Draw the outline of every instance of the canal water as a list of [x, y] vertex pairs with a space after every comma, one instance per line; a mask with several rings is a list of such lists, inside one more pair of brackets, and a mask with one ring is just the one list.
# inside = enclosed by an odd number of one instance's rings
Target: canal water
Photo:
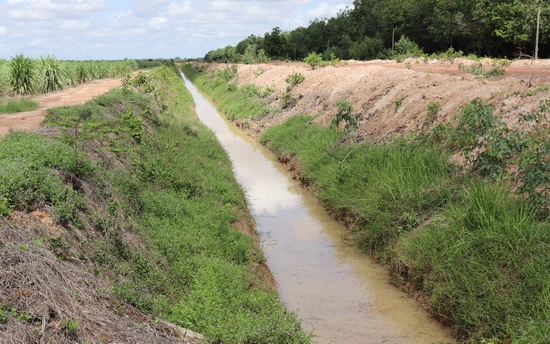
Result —
[[197, 114], [203, 123], [213, 130], [232, 160], [234, 172], [238, 181], [244, 188], [251, 211], [255, 219], [268, 265], [278, 284], [280, 298], [289, 310], [297, 313], [305, 330], [314, 334], [314, 342], [321, 343], [371, 344], [453, 343], [450, 331], [437, 322], [414, 300], [391, 284], [387, 270], [359, 253], [354, 249], [341, 243], [342, 230], [337, 223], [326, 215], [318, 201], [306, 191], [283, 169], [270, 152], [243, 134], [232, 124], [223, 119], [209, 101], [182, 75], [195, 101]]

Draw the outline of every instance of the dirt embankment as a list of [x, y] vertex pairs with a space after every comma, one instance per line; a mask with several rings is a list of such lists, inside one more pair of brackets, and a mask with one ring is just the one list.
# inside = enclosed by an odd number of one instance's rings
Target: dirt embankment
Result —
[[[298, 101], [296, 106], [279, 111], [263, 119], [239, 121], [240, 126], [248, 129], [250, 135], [256, 137], [266, 129], [292, 116], [299, 114], [317, 115], [315, 122], [328, 125], [338, 111], [337, 100], [346, 101], [352, 104], [359, 126], [354, 135], [357, 141], [375, 141], [420, 130], [426, 122], [429, 104], [438, 104], [436, 118], [430, 118], [430, 127], [450, 119], [472, 100], [479, 98], [494, 106], [495, 110], [511, 128], [518, 127], [521, 115], [538, 110], [541, 101], [550, 97], [550, 60], [529, 61], [525, 60], [514, 61], [506, 68], [506, 75], [497, 77], [488, 77], [472, 75], [461, 70], [459, 65], [472, 66], [480, 62], [462, 59], [452, 61], [424, 61], [420, 59], [410, 59], [400, 63], [393, 61], [371, 61], [367, 62], [351, 61], [343, 62], [338, 65], [314, 69], [303, 63], [289, 63], [279, 62], [251, 65], [238, 65], [237, 85], [254, 84], [262, 88], [273, 87], [276, 91], [267, 98], [272, 109], [281, 109], [281, 95], [287, 85], [285, 78], [292, 73], [303, 73], [306, 81], [294, 87], [291, 93]], [[481, 60], [486, 69], [493, 68], [491, 60]], [[227, 65], [211, 65], [206, 68], [226, 68]]]

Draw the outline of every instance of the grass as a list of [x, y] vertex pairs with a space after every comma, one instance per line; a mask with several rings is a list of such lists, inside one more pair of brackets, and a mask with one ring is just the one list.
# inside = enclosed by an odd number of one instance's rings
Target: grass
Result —
[[[395, 281], [420, 297], [436, 317], [452, 326], [459, 340], [472, 343], [546, 343], [550, 333], [550, 259], [550, 224], [540, 207], [548, 186], [544, 178], [547, 153], [547, 129], [542, 125], [528, 134], [515, 134], [503, 127], [485, 104], [475, 101], [458, 114], [457, 125], [436, 126], [428, 136], [397, 139], [387, 144], [348, 144], [344, 132], [335, 128], [326, 128], [311, 124], [313, 116], [295, 116], [267, 130], [260, 138], [261, 142], [296, 166], [297, 177], [321, 199], [327, 210], [350, 230], [358, 246], [390, 267]], [[468, 155], [474, 146], [486, 151], [473, 161], [474, 170], [459, 171], [447, 161], [452, 149], [463, 149]], [[512, 177], [520, 176], [518, 194], [511, 193], [509, 185], [501, 182], [504, 178], [487, 178], [487, 169], [496, 170], [495, 165], [504, 166], [503, 171], [514, 162], [519, 162], [519, 172]], [[539, 123], [548, 109], [545, 102], [539, 112], [524, 119]], [[236, 96], [233, 101], [237, 103], [242, 101]], [[517, 155], [512, 148], [519, 147]]]
[[234, 79], [235, 75], [229, 71], [229, 67], [216, 74], [210, 75], [201, 73], [187, 64], [183, 66], [183, 71], [190, 80], [201, 90], [210, 94], [217, 104], [218, 108], [230, 119], [262, 117], [270, 113], [270, 109], [261, 98], [261, 94], [257, 92], [250, 92], [250, 86], [245, 86], [239, 90], [236, 84], [227, 82]]
[[[98, 210], [88, 216], [105, 238], [96, 244], [91, 255], [91, 261], [115, 271], [115, 281], [112, 292], [125, 301], [145, 311], [205, 335], [211, 343], [309, 343], [309, 336], [302, 332], [295, 315], [284, 310], [273, 287], [268, 287], [259, 268], [265, 260], [254, 238], [237, 231], [237, 226], [252, 227], [243, 192], [234, 178], [229, 158], [213, 134], [195, 118], [192, 100], [175, 67], [164, 66], [138, 78], [127, 87], [97, 98], [83, 106], [49, 110], [48, 124], [61, 126], [65, 144], [72, 148], [73, 165], [68, 166], [74, 173], [96, 185], [103, 201]], [[147, 244], [148, 251], [135, 250], [125, 241], [124, 232], [130, 230], [139, 234]], [[106, 157], [89, 166], [73, 167], [80, 160], [85, 163], [89, 155]], [[90, 146], [100, 147], [90, 152]]]
[[0, 105], [0, 114], [11, 114], [21, 112], [36, 110], [38, 107], [38, 103], [29, 99], [22, 98], [20, 99], [16, 99], [10, 100]]

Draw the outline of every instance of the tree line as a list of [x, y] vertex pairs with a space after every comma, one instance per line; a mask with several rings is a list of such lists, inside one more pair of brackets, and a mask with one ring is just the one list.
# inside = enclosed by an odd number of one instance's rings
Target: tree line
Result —
[[[539, 57], [550, 57], [550, 2], [543, 0], [355, 0], [352, 6], [340, 11], [335, 17], [312, 20], [307, 27], [299, 27], [290, 31], [283, 31], [277, 26], [262, 36], [252, 34], [236, 45], [210, 51], [203, 57], [206, 61], [251, 63], [272, 60], [302, 60], [311, 53], [319, 54], [326, 60], [337, 58], [362, 60], [392, 58], [397, 54], [404, 54], [403, 47], [413, 47], [416, 53], [428, 54], [445, 52], [450, 50], [482, 56], [515, 58], [520, 57], [534, 57], [538, 21], [539, 25]], [[539, 7], [541, 15], [538, 20]]]

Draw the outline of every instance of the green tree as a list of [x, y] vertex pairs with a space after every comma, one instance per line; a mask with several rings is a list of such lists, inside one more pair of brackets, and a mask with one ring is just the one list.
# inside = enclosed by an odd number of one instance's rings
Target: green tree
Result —
[[271, 33], [265, 33], [263, 41], [263, 45], [265, 52], [270, 58], [275, 59], [282, 59], [289, 58], [289, 47], [287, 39], [287, 35], [282, 32], [278, 26], [272, 29]]

